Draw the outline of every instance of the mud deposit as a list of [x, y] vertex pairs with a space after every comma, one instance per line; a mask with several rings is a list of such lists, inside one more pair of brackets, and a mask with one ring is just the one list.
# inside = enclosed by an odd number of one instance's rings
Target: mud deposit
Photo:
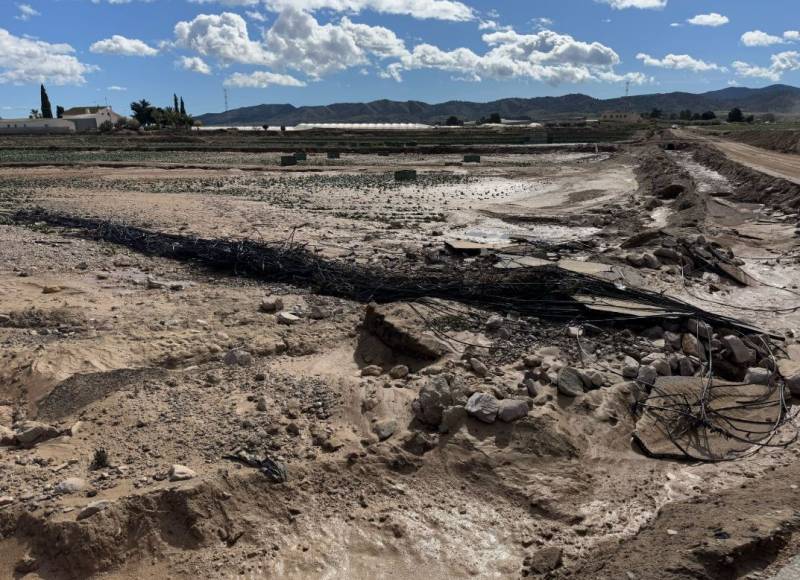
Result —
[[[114, 150], [118, 168], [94, 166], [90, 152], [80, 152], [81, 166], [54, 168], [28, 151], [16, 159], [12, 142], [2, 160], [33, 165], [0, 168], [0, 578], [396, 578], [579, 578], [768, 578], [797, 553], [798, 463], [792, 395], [800, 392], [800, 277], [796, 212], [750, 193], [747, 170], [734, 173], [703, 145], [666, 153], [656, 139], [609, 152], [571, 151], [484, 155], [481, 164], [464, 164], [453, 154], [344, 155], [337, 164], [316, 153], [301, 168], [251, 168], [251, 153], [197, 154], [215, 167], [166, 169], [136, 152]], [[706, 429], [690, 406], [678, 406], [683, 430], [711, 438], [707, 448], [682, 455], [667, 437], [647, 439], [646, 422], [675, 426], [672, 418], [657, 414], [673, 383], [764, 389], [760, 405], [734, 405], [754, 430]], [[247, 240], [270, 247], [270, 267], [259, 271], [214, 263], [202, 251], [183, 255], [155, 242], [199, 239], [232, 247]], [[151, 245], [109, 235], [113, 228], [152, 233]], [[402, 279], [403, 301], [385, 299], [389, 275]], [[700, 388], [696, 394], [709, 422], [722, 417]], [[415, 182], [394, 181], [396, 167], [418, 170]], [[319, 267], [288, 271], [300, 254]], [[466, 281], [485, 291], [481, 295], [459, 293]], [[738, 447], [722, 441], [720, 433], [742, 437]], [[371, 271], [376, 281], [373, 293], [362, 291]]]

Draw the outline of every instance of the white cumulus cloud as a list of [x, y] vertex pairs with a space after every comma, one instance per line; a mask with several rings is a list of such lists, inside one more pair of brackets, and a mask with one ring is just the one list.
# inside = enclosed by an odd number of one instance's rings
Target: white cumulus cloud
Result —
[[210, 75], [212, 71], [210, 66], [200, 57], [195, 57], [181, 56], [175, 63], [176, 66], [182, 69], [193, 72], [206, 75]]
[[769, 34], [759, 30], [745, 32], [741, 37], [741, 41], [744, 45], [750, 47], [763, 46], [767, 46], [784, 43], [784, 39], [781, 37]]
[[236, 73], [227, 78], [224, 82], [224, 86], [229, 86], [245, 88], [265, 88], [276, 85], [281, 86], [301, 87], [306, 86], [306, 83], [290, 75], [274, 73], [267, 71], [258, 71], [248, 74]]
[[709, 63], [686, 54], [668, 54], [660, 59], [651, 56], [645, 53], [640, 53], [635, 57], [646, 66], [677, 70], [686, 70], [694, 72], [720, 71], [725, 72], [726, 68], [714, 63]]
[[662, 9], [667, 6], [668, 0], [596, 0], [608, 4], [613, 8], [619, 10], [631, 8], [644, 9]]
[[36, 16], [40, 16], [40, 13], [29, 4], [17, 4], [18, 14], [15, 18], [22, 21], [27, 21]]
[[47, 42], [14, 36], [5, 29], [0, 28], [0, 83], [29, 84], [46, 82], [59, 85], [79, 85], [85, 83], [85, 74], [96, 71], [97, 67], [81, 62], [73, 54], [74, 50], [69, 44], [52, 44]]
[[800, 53], [796, 51], [786, 51], [771, 56], [771, 64], [767, 67], [756, 66], [742, 61], [735, 61], [732, 65], [737, 74], [744, 77], [759, 78], [764, 78], [775, 82], [780, 81], [784, 73], [792, 71], [800, 70]]
[[461, 2], [453, 0], [264, 0], [267, 8], [275, 12], [279, 12], [287, 8], [311, 12], [326, 9], [338, 12], [358, 13], [368, 10], [380, 13], [395, 14], [411, 16], [418, 19], [434, 19], [450, 21], [467, 21], [475, 19], [475, 14], [472, 8]]
[[712, 27], [718, 27], [726, 24], [730, 22], [729, 17], [713, 12], [708, 14], [699, 14], [687, 20], [692, 25]]
[[95, 42], [90, 47], [91, 53], [104, 54], [111, 54], [129, 56], [154, 56], [158, 54], [158, 50], [137, 39], [132, 39], [119, 35], [114, 35], [110, 38]]

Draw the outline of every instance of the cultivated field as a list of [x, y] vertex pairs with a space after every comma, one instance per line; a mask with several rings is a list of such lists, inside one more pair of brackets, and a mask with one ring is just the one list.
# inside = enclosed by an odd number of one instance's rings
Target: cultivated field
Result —
[[[629, 133], [565, 146], [532, 143], [519, 134], [439, 142], [416, 135], [306, 135], [289, 140], [249, 134], [1, 138], [0, 146], [0, 577], [85, 578], [378, 578], [518, 578], [771, 578], [797, 551], [799, 450], [791, 396], [800, 394], [799, 185], [728, 158], [723, 147], [687, 131], [646, 136]], [[307, 157], [282, 168], [279, 158], [303, 150]]]

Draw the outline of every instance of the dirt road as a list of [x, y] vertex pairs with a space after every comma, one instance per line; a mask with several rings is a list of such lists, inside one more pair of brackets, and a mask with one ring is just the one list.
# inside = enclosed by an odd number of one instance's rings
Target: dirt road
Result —
[[673, 133], [679, 138], [704, 141], [710, 143], [725, 154], [729, 159], [771, 176], [785, 179], [800, 185], [800, 155], [782, 153], [722, 139], [718, 137], [708, 137], [695, 132], [683, 130], [674, 130]]

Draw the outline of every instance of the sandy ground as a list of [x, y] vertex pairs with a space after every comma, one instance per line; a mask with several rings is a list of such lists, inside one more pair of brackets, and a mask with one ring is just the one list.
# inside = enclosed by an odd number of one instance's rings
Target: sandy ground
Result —
[[[492, 311], [472, 312], [477, 324], [456, 323], [432, 308], [424, 314], [441, 325], [450, 352], [435, 361], [417, 359], [388, 346], [362, 326], [367, 305], [315, 294], [304, 288], [213, 274], [196, 265], [150, 257], [43, 225], [0, 225], [0, 426], [35, 418], [59, 428], [59, 435], [32, 448], [0, 447], [0, 495], [13, 498], [0, 512], [0, 577], [52, 578], [88, 577], [419, 578], [514, 578], [533, 573], [530, 562], [558, 551], [559, 563], [542, 572], [542, 577], [601, 578], [755, 578], [780, 566], [793, 543], [774, 531], [780, 526], [790, 536], [796, 522], [796, 447], [768, 449], [739, 461], [718, 464], [649, 459], [633, 446], [630, 384], [612, 372], [600, 372], [601, 386], [574, 398], [565, 396], [544, 379], [533, 395], [524, 385], [527, 357], [550, 357], [560, 366], [585, 362], [566, 324], [505, 318], [506, 338], [488, 326]], [[410, 164], [422, 173], [417, 184], [394, 184], [385, 157], [345, 169], [275, 175], [227, 170], [8, 168], [0, 170], [11, 210], [22, 204], [190, 235], [285, 240], [290, 235], [340, 259], [364, 260], [442, 248], [445, 239], [507, 240], [512, 235], [530, 236], [534, 243], [581, 239], [593, 242], [562, 254], [608, 261], [626, 282], [672, 293], [716, 311], [745, 318], [775, 332], [800, 327], [797, 313], [745, 311], [747, 306], [773, 310], [797, 305], [793, 294], [761, 286], [710, 291], [707, 279], [685, 281], [672, 270], [634, 269], [623, 262], [618, 244], [642, 224], [663, 225], [676, 210], [672, 202], [654, 208], [639, 198], [635, 155], [558, 154], [510, 156], [476, 167]], [[712, 203], [700, 230], [732, 247], [748, 271], [767, 283], [791, 285], [798, 281], [796, 237], [778, 214], [720, 198]], [[442, 378], [464, 390], [526, 401], [529, 413], [519, 421], [487, 424], [462, 415], [446, 433], [419, 424], [412, 405], [424, 388]], [[600, 331], [593, 360], [619, 370], [624, 352], [655, 352], [659, 340], [619, 327]], [[289, 477], [283, 484], [226, 457], [242, 448], [285, 464]], [[699, 186], [719, 191], [725, 178], [687, 163]], [[281, 310], [299, 315], [291, 325], [260, 306], [265, 298], [281, 297]], [[112, 502], [94, 516], [77, 520], [87, 504], [101, 500]], [[177, 463], [194, 471], [186, 481], [171, 481], [170, 468]], [[747, 546], [781, 545], [757, 560]], [[769, 489], [769, 513], [758, 513], [758, 500]], [[242, 350], [251, 357], [240, 364], [225, 359]], [[710, 545], [708, 563], [691, 550]], [[92, 465], [100, 448], [109, 456], [104, 465]], [[487, 374], [470, 362], [475, 356], [486, 362]], [[399, 364], [408, 366], [408, 374], [390, 375]], [[63, 484], [72, 478], [83, 481], [78, 490]], [[723, 576], [716, 560], [730, 561]]]

